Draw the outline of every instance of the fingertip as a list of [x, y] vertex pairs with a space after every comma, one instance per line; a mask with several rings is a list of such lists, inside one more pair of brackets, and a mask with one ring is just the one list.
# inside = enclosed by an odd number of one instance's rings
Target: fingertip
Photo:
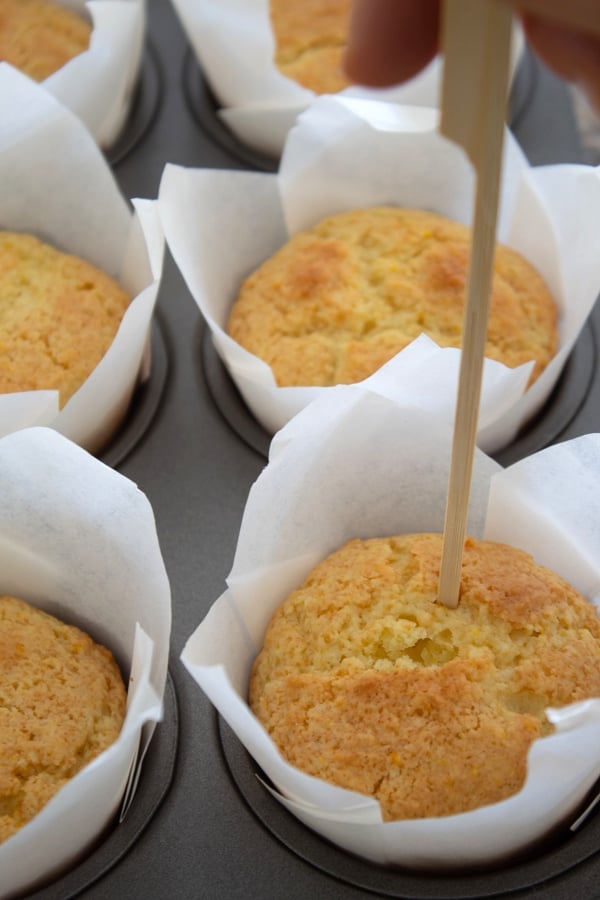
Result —
[[581, 88], [596, 111], [600, 113], [600, 40], [597, 36], [576, 31], [540, 18], [534, 15], [525, 14], [522, 16], [525, 35], [530, 47], [543, 62], [559, 76]]
[[439, 0], [354, 0], [349, 25], [349, 38], [343, 64], [348, 77], [354, 82], [373, 87], [386, 87], [406, 81], [415, 75], [433, 59], [438, 49]]

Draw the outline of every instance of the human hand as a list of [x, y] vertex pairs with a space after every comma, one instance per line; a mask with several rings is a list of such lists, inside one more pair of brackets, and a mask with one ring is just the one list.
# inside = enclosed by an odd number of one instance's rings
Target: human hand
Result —
[[[375, 87], [387, 86], [408, 80], [428, 64], [438, 51], [440, 0], [353, 0], [349, 39], [345, 59], [346, 71], [353, 81]], [[519, 0], [507, 0], [520, 17], [530, 47], [555, 73], [580, 87], [600, 114], [600, 5], [598, 0]]]

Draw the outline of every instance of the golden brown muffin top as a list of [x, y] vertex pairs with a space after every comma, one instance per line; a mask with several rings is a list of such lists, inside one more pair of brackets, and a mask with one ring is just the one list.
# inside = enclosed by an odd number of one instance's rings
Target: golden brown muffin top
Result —
[[[326, 218], [309, 230], [295, 235], [244, 281], [231, 311], [227, 330], [236, 341], [271, 365], [278, 385], [327, 385], [356, 382], [366, 378], [423, 332], [443, 347], [460, 347], [470, 238], [470, 228], [432, 212], [394, 207], [374, 207], [349, 211]], [[556, 303], [539, 273], [516, 250], [497, 244], [485, 356], [513, 367], [534, 359], [533, 382], [556, 353], [558, 344]]]
[[275, 612], [254, 666], [250, 687], [250, 705], [288, 761], [305, 771], [346, 788], [377, 797], [386, 819], [450, 815], [503, 799], [519, 790], [526, 776], [527, 752], [533, 740], [552, 731], [543, 710], [600, 694], [600, 620], [594, 607], [555, 573], [537, 565], [529, 555], [507, 545], [467, 539], [464, 554], [459, 605], [454, 611], [436, 602], [442, 537], [432, 533], [351, 541], [321, 563]]
[[307, 0], [301, 3], [295, 3], [288, 0], [270, 0], [270, 16], [276, 44], [275, 64], [283, 74], [318, 94], [338, 92], [351, 84], [342, 69], [342, 56], [347, 40], [351, 0]]
[[31, 235], [0, 231], [0, 393], [35, 390], [59, 390], [61, 408], [82, 384], [100, 361], [112, 343], [130, 298], [115, 280], [86, 261], [59, 251]]
[[42, 81], [66, 64], [70, 59], [88, 48], [90, 39], [91, 27], [81, 16], [70, 10], [48, 0], [0, 0], [0, 61], [6, 61], [37, 81]]
[[0, 842], [6, 840], [38, 813], [64, 784], [118, 738], [125, 714], [126, 692], [120, 672], [111, 653], [76, 627], [68, 625], [16, 598], [3, 595], [0, 599]]

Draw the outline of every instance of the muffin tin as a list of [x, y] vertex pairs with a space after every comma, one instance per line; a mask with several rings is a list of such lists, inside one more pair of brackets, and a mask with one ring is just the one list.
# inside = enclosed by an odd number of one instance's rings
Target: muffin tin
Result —
[[[259, 784], [253, 762], [185, 671], [178, 658], [186, 640], [221, 591], [233, 560], [240, 520], [250, 486], [265, 465], [270, 439], [248, 412], [218, 358], [197, 308], [171, 258], [167, 256], [152, 337], [151, 378], [137, 390], [128, 419], [100, 458], [137, 483], [151, 501], [174, 599], [170, 671], [165, 698], [165, 716], [150, 745], [135, 799], [123, 822], [115, 823], [93, 851], [72, 870], [30, 896], [43, 900], [116, 897], [303, 898], [312, 895], [331, 898], [388, 897], [409, 898], [542, 897], [553, 899], [594, 896], [600, 869], [600, 816], [593, 813], [576, 834], [558, 834], [534, 855], [498, 870], [445, 876], [378, 868], [334, 848], [293, 819]], [[239, 145], [218, 118], [218, 112], [169, 0], [148, 0], [148, 36], [137, 94], [129, 123], [107, 157], [126, 196], [155, 198], [165, 162], [191, 166], [275, 170], [277, 163]], [[600, 429], [600, 309], [598, 305], [583, 331], [551, 399], [539, 415], [497, 459], [506, 465], [552, 442]], [[524, 55], [511, 97], [511, 126], [532, 163], [580, 162], [582, 154], [567, 89], [528, 55]]]

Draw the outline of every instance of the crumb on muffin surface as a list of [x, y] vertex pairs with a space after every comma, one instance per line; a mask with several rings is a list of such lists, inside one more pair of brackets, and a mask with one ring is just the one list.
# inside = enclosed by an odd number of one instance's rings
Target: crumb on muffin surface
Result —
[[315, 568], [302, 587], [292, 593], [274, 614], [254, 666], [250, 686], [249, 704], [287, 760], [308, 773], [347, 788], [377, 797], [386, 820], [448, 815], [496, 802], [518, 791], [525, 781], [528, 751], [533, 740], [552, 732], [543, 710], [600, 694], [600, 620], [593, 606], [555, 574], [535, 564], [530, 556], [506, 545], [468, 540], [465, 550], [459, 607], [452, 611], [435, 602], [442, 536], [425, 534], [351, 541]]

